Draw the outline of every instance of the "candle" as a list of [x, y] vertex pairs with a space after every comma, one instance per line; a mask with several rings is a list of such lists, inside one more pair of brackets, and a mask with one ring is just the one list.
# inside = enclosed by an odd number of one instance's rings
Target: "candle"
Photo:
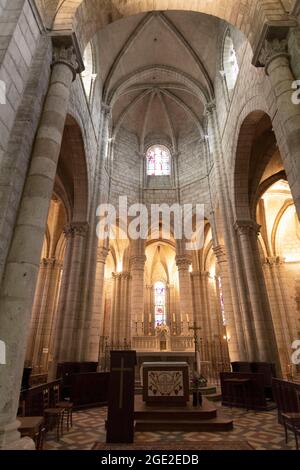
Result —
[[189, 316], [190, 315], [186, 314], [186, 319], [189, 324]]
[[176, 317], [174, 312], [173, 314], [173, 321], [175, 324], [176, 321]]
[[149, 317], [149, 323], [153, 322], [152, 321], [152, 316], [150, 312]]

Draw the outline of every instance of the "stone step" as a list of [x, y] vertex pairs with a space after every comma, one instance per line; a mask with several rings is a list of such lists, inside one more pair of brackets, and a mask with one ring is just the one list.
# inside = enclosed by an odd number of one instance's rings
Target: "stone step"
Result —
[[219, 394], [217, 391], [217, 393], [209, 395], [206, 396], [207, 400], [214, 402], [218, 402], [222, 400], [222, 396], [220, 392]]
[[172, 431], [193, 432], [227, 432], [233, 430], [233, 421], [229, 419], [219, 417], [211, 419], [195, 421], [179, 420], [136, 420], [135, 425], [135, 431], [138, 432]]
[[206, 387], [202, 387], [199, 389], [202, 394], [202, 395], [207, 397], [209, 395], [215, 394], [217, 392], [217, 388], [214, 386], [208, 386]]

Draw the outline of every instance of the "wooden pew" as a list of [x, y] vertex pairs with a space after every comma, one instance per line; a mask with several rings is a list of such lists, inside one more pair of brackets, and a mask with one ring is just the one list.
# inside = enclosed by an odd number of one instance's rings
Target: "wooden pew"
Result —
[[44, 412], [43, 395], [43, 390], [48, 389], [49, 391], [51, 404], [54, 404], [54, 386], [60, 384], [62, 380], [55, 380], [55, 381], [32, 387], [27, 390], [21, 391], [20, 398], [20, 402], [24, 403], [25, 411], [24, 416], [28, 417], [31, 416], [43, 416]]
[[74, 409], [86, 408], [94, 406], [99, 406], [106, 405], [108, 401], [108, 395], [109, 377], [110, 375], [107, 371], [102, 373], [88, 373], [74, 374], [70, 376], [70, 388], [71, 392], [70, 397], [74, 405]]
[[276, 405], [267, 401], [265, 394], [265, 381], [264, 374], [246, 373], [221, 373], [220, 376], [221, 380], [222, 398], [222, 406], [232, 406], [239, 407], [261, 411], [267, 411], [276, 408]]
[[57, 367], [57, 371], [56, 378], [58, 379], [62, 379], [61, 394], [63, 399], [70, 397], [71, 393], [71, 377], [75, 374], [97, 372], [98, 363], [94, 362], [64, 362], [62, 363], [58, 363]]

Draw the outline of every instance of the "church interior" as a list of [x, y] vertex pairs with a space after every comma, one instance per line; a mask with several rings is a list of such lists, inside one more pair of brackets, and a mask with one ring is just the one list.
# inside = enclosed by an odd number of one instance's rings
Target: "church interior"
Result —
[[[270, 450], [300, 450], [300, 80], [300, 0], [126, 0], [0, 0], [0, 421], [0, 450], [103, 450], [120, 445], [127, 449]], [[118, 207], [125, 198], [131, 209], [141, 204], [150, 215], [151, 207], [203, 206], [201, 248], [177, 237], [173, 218], [167, 228], [159, 217], [157, 226], [149, 225], [145, 236], [136, 239], [127, 235], [134, 213], [125, 221], [117, 215], [106, 238], [99, 237], [100, 207]]]

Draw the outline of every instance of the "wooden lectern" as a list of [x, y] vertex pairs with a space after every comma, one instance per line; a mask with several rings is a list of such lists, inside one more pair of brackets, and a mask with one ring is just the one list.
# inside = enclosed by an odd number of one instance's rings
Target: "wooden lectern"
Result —
[[111, 361], [109, 388], [108, 408], [107, 429], [107, 443], [134, 443], [134, 397], [135, 377], [136, 355], [136, 351], [111, 351]]

